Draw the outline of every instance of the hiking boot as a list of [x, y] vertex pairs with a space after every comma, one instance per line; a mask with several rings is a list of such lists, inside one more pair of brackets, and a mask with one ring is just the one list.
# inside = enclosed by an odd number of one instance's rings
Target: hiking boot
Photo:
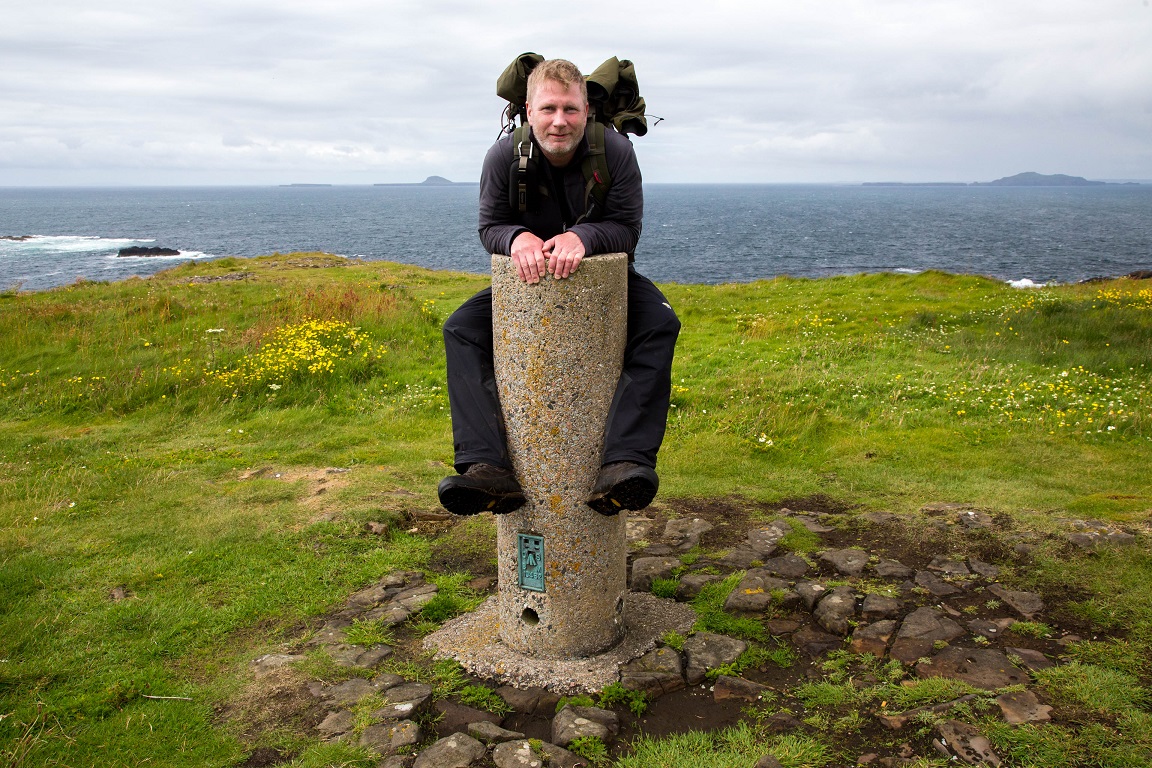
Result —
[[472, 465], [462, 474], [448, 477], [441, 481], [438, 487], [439, 500], [444, 508], [455, 515], [472, 515], [482, 512], [490, 511], [496, 514], [505, 514], [516, 510], [526, 502], [521, 486], [510, 470], [483, 463], [477, 463]]
[[623, 510], [639, 510], [648, 506], [656, 495], [659, 483], [658, 476], [652, 468], [632, 462], [622, 461], [606, 465], [601, 468], [591, 496], [587, 503], [592, 509], [606, 516], [612, 516]]

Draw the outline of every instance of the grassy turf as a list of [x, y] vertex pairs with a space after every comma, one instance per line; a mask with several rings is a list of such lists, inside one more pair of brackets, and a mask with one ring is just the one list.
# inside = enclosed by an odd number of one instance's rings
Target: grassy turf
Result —
[[[236, 730], [213, 716], [253, 658], [301, 629], [358, 588], [390, 571], [426, 568], [433, 544], [398, 528], [382, 538], [364, 531], [366, 520], [395, 521], [408, 510], [435, 508], [434, 483], [450, 470], [451, 446], [439, 325], [485, 278], [385, 263], [349, 264], [318, 254], [186, 265], [149, 279], [110, 284], [83, 283], [37, 294], [0, 293], [0, 694], [0, 753], [17, 765], [230, 765], [246, 753]], [[1051, 531], [1067, 516], [1146, 524], [1152, 509], [1152, 290], [1124, 281], [1023, 292], [977, 277], [927, 273], [663, 288], [685, 323], [674, 372], [673, 410], [660, 468], [665, 497], [736, 495], [766, 502], [818, 493], [871, 508], [908, 513], [929, 501], [966, 501], [1011, 515], [1024, 525]], [[1111, 644], [1074, 649], [1086, 662], [1118, 672], [1087, 680], [1148, 679], [1142, 662], [1152, 651], [1152, 557], [1138, 549], [1067, 563], [1042, 550], [1035, 583], [1076, 585], [1078, 617], [1122, 636]], [[348, 749], [323, 745], [301, 755], [301, 764], [324, 764], [326, 750]], [[1145, 713], [1143, 700], [1120, 713], [1132, 723]], [[444, 616], [466, 607], [467, 595], [456, 593]], [[242, 273], [250, 278], [199, 283], [202, 278]], [[1074, 699], [1072, 680], [1051, 683]]]

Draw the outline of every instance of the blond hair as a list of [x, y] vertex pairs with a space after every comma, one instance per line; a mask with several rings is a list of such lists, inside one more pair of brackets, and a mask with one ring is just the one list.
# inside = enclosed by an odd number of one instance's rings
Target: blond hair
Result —
[[548, 80], [558, 83], [568, 90], [574, 84], [578, 84], [584, 103], [588, 103], [587, 87], [585, 79], [578, 67], [569, 61], [561, 59], [550, 59], [539, 63], [531, 72], [527, 81], [527, 98], [530, 103], [537, 88], [543, 81]]

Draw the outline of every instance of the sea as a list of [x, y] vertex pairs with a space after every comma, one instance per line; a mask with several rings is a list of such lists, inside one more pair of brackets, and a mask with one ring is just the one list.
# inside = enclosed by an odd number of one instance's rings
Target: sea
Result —
[[[657, 282], [704, 283], [744, 282], [784, 275], [813, 278], [856, 273], [942, 271], [983, 275], [1024, 287], [1122, 275], [1152, 268], [1152, 184], [1058, 187], [647, 184], [644, 229], [636, 254], [636, 268]], [[0, 188], [0, 290], [44, 290], [82, 280], [109, 281], [148, 275], [186, 261], [316, 250], [364, 260], [389, 260], [432, 268], [488, 273], [489, 260], [476, 235], [478, 186], [327, 186], [135, 188]], [[177, 249], [180, 256], [119, 257], [119, 249], [133, 245]]]

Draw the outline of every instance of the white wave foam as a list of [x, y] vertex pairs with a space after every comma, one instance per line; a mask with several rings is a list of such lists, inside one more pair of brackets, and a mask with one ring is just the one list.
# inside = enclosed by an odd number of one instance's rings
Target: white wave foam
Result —
[[1027, 278], [1023, 278], [1018, 280], [1010, 280], [1005, 282], [1012, 287], [1019, 289], [1024, 289], [1041, 288], [1046, 286], [1046, 283], [1037, 283]]
[[149, 261], [184, 260], [210, 258], [216, 258], [216, 255], [198, 251], [182, 251], [176, 255], [127, 256], [120, 256], [117, 254], [112, 254], [105, 256], [106, 260], [114, 262]]
[[921, 270], [910, 268], [896, 268], [892, 270], [894, 273], [905, 274], [913, 274], [911, 275], [919, 274], [923, 272], [923, 270]]
[[0, 239], [0, 247], [10, 253], [79, 253], [112, 250], [134, 244], [156, 242], [148, 239], [112, 238], [104, 238], [96, 236], [48, 235], [35, 235], [19, 240]]

